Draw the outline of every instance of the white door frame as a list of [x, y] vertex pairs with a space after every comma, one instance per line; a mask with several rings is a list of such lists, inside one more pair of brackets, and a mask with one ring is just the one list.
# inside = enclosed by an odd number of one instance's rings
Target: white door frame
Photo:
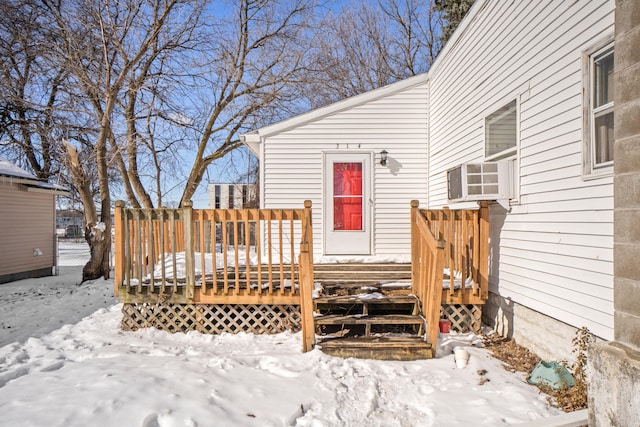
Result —
[[[323, 198], [323, 255], [372, 255], [373, 233], [373, 168], [374, 152], [357, 150], [332, 150], [322, 152], [323, 162], [322, 176]], [[333, 170], [332, 165], [337, 162], [362, 162], [363, 210], [363, 231], [333, 231]]]

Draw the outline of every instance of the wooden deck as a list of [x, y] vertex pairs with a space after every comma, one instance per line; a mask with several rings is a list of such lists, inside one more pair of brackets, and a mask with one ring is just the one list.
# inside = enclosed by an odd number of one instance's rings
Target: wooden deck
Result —
[[[233, 322], [227, 313], [232, 312], [242, 327], [260, 324], [256, 331], [268, 330], [269, 318], [276, 318], [274, 332], [288, 324], [303, 331], [303, 350], [310, 350], [320, 338], [322, 348], [335, 354], [351, 353], [368, 358], [374, 351], [388, 358], [401, 347], [401, 338], [385, 339], [386, 330], [405, 335], [406, 343], [401, 358], [424, 357], [432, 352], [437, 342], [441, 307], [452, 305], [483, 305], [488, 295], [488, 210], [486, 204], [474, 211], [421, 211], [416, 201], [411, 204], [411, 225], [412, 233], [411, 264], [313, 264], [311, 203], [306, 201], [303, 209], [193, 210], [189, 204], [182, 209], [124, 209], [124, 202], [117, 202], [115, 214], [115, 292], [132, 316], [126, 323], [132, 328], [151, 326], [167, 328], [176, 331], [194, 328], [214, 332], [216, 319]], [[312, 298], [315, 282], [323, 284], [322, 294]], [[293, 314], [291, 307], [298, 307], [298, 315], [288, 321], [281, 317]], [[213, 306], [221, 308], [215, 314], [210, 310]], [[279, 315], [260, 313], [273, 310]], [[342, 341], [345, 348], [336, 351]], [[249, 314], [242, 314], [245, 306]]]

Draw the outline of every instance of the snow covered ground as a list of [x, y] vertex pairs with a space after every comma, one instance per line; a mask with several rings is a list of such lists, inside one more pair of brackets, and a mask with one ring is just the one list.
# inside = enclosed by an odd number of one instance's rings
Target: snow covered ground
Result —
[[[471, 335], [443, 335], [436, 359], [411, 362], [373, 361], [330, 357], [317, 350], [302, 354], [300, 334], [286, 333], [272, 336], [234, 335], [170, 334], [156, 330], [122, 332], [119, 327], [121, 306], [112, 297], [112, 281], [97, 280], [79, 285], [80, 271], [63, 269], [61, 276], [26, 280], [0, 286], [0, 426], [140, 426], [145, 427], [202, 426], [480, 426], [514, 425], [560, 413], [546, 403], [546, 397], [525, 382], [523, 375], [509, 373], [484, 349], [476, 347], [480, 339]], [[455, 346], [466, 346], [471, 354], [469, 365], [461, 370], [456, 368], [451, 351]], [[61, 263], [74, 263], [62, 254]]]

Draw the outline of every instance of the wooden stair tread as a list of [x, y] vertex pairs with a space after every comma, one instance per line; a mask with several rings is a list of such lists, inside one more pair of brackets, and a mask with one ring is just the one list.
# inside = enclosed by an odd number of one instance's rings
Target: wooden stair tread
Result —
[[406, 304], [415, 303], [418, 301], [415, 297], [408, 295], [386, 295], [376, 298], [367, 297], [368, 293], [363, 295], [326, 296], [322, 296], [314, 299], [313, 301], [317, 304]]
[[359, 280], [385, 280], [389, 281], [400, 280], [409, 280], [411, 275], [404, 272], [398, 272], [388, 271], [373, 273], [365, 271], [328, 271], [326, 272], [322, 272], [314, 273], [314, 277], [319, 277], [325, 280], [339, 279], [347, 277]]
[[389, 282], [377, 280], [368, 280], [370, 281], [361, 280], [346, 279], [328, 282], [321, 280], [323, 288], [327, 289], [336, 288], [351, 288], [355, 289], [360, 288], [367, 288], [369, 289], [376, 288], [376, 290], [383, 289], [408, 289], [412, 286], [410, 281], [395, 281]]
[[435, 353], [432, 344], [425, 341], [420, 336], [370, 336], [366, 337], [356, 337], [334, 338], [322, 340], [318, 343], [323, 352], [330, 355], [340, 357], [349, 357], [384, 360], [413, 360], [433, 358]]
[[314, 320], [316, 325], [374, 325], [421, 325], [425, 322], [422, 317], [413, 315], [399, 315], [395, 314], [391, 315], [367, 315], [358, 314], [354, 315], [327, 315], [315, 317]]
[[379, 346], [394, 347], [432, 347], [431, 343], [424, 341], [423, 337], [417, 336], [361, 336], [357, 337], [344, 337], [321, 339], [318, 344], [324, 348], [329, 347], [343, 346], [360, 347], [375, 347]]
[[391, 279], [376, 277], [368, 277], [361, 279], [355, 278], [351, 276], [346, 276], [342, 278], [325, 279], [314, 277], [315, 282], [321, 282], [323, 286], [352, 286], [350, 287], [359, 286], [376, 286], [381, 285], [390, 286], [396, 282], [398, 287], [411, 285], [411, 279]]
[[348, 271], [361, 270], [375, 272], [399, 271], [406, 272], [411, 272], [411, 263], [340, 263], [314, 264], [314, 265], [314, 272], [335, 271]]
[[[337, 272], [347, 272], [356, 271], [369, 272], [373, 274], [379, 274], [387, 272], [396, 273], [411, 273], [411, 263], [328, 263], [326, 264], [314, 264], [314, 273]], [[275, 271], [280, 269], [280, 264], [272, 264], [272, 270]], [[252, 271], [257, 271], [259, 266], [251, 264], [250, 269]], [[291, 264], [283, 264], [284, 270], [291, 269]], [[261, 264], [261, 270], [265, 270], [268, 269], [268, 264]], [[298, 270], [298, 265], [294, 263], [294, 268]], [[241, 269], [246, 269], [246, 267], [242, 265]], [[229, 269], [236, 267], [231, 266]]]

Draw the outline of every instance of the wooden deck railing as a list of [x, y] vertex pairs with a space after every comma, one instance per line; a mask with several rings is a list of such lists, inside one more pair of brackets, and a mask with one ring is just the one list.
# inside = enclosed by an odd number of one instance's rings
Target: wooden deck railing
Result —
[[427, 335], [434, 346], [438, 336], [438, 322], [441, 304], [484, 304], [488, 297], [488, 265], [489, 233], [488, 204], [482, 201], [478, 210], [453, 210], [446, 208], [439, 210], [420, 210], [415, 199], [411, 204], [412, 256], [412, 291], [421, 299], [423, 312], [427, 322]]
[[418, 201], [413, 200], [411, 204], [411, 234], [412, 292], [420, 299], [422, 313], [426, 320], [426, 335], [428, 340], [435, 348], [437, 344], [439, 325], [440, 309], [442, 294], [442, 274], [445, 262], [445, 241], [441, 239], [436, 239], [429, 227], [428, 223], [418, 208]]
[[419, 210], [434, 238], [445, 241], [445, 259], [443, 287], [443, 302], [451, 304], [484, 304], [488, 297], [489, 226], [489, 215], [487, 202], [481, 202], [478, 210], [453, 210], [445, 207], [441, 210]]
[[[123, 303], [263, 304], [295, 304], [301, 307], [304, 351], [310, 350], [314, 344], [313, 308], [312, 304], [313, 270], [311, 202], [305, 200], [304, 209], [254, 209], [232, 210], [225, 209], [195, 210], [189, 201], [181, 209], [126, 209], [123, 201], [117, 201], [115, 211], [115, 293]], [[295, 236], [301, 238], [296, 244]]]

